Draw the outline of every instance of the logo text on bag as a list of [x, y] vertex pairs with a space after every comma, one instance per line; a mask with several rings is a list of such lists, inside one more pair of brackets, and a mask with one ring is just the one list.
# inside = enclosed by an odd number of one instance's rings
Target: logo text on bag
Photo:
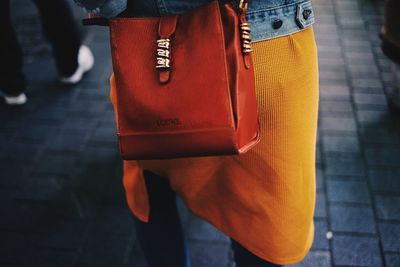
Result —
[[178, 118], [168, 118], [166, 119], [160, 119], [156, 121], [157, 126], [160, 127], [177, 126], [182, 124], [180, 119]]

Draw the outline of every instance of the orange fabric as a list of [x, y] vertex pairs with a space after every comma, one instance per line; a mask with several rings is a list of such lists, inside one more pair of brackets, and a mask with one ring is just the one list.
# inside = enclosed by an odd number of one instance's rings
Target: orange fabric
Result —
[[236, 156], [213, 157], [150, 161], [125, 161], [123, 178], [128, 204], [133, 213], [144, 222], [148, 219], [149, 209], [148, 198], [141, 170], [148, 169], [160, 175], [169, 177], [171, 186], [184, 200], [193, 213], [203, 218], [234, 239], [255, 254], [264, 259], [279, 264], [289, 264], [298, 262], [306, 255], [313, 241], [313, 217], [315, 202], [315, 153], [318, 100], [318, 78], [316, 45], [312, 28], [308, 28], [300, 32], [290, 35], [253, 44], [258, 103], [260, 111], [261, 141], [254, 149], [244, 155]]

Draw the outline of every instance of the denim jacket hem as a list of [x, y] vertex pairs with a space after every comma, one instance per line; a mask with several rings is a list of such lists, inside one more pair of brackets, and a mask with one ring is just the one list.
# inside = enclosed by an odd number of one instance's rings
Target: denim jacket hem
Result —
[[[252, 0], [247, 17], [252, 26], [252, 41], [256, 42], [284, 36], [298, 32], [312, 25], [315, 21], [314, 12], [312, 7], [311, 0]], [[175, 14], [179, 14], [203, 4], [212, 1], [210, 0], [136, 0], [135, 5], [139, 5], [137, 9], [135, 7], [135, 16], [154, 16]], [[126, 9], [128, 4], [128, 0], [75, 0], [79, 4], [85, 7], [89, 6], [94, 7], [96, 1], [100, 4], [95, 10], [98, 14], [109, 18], [116, 16]], [[221, 0], [222, 3], [228, 0]]]

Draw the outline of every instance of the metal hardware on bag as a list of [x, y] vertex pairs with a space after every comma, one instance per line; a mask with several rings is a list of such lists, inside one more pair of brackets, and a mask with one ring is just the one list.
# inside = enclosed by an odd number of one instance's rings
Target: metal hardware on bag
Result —
[[162, 68], [166, 69], [170, 68], [170, 39], [166, 39], [162, 38], [164, 39], [158, 39], [157, 42], [157, 57], [156, 59], [157, 63], [156, 67], [157, 69]]
[[251, 43], [251, 28], [250, 23], [246, 22], [242, 22], [240, 25], [241, 32], [242, 46], [242, 51], [244, 54], [252, 52]]
[[161, 49], [157, 49], [157, 56], [163, 57], [165, 58], [169, 58], [169, 50]]
[[243, 10], [247, 10], [248, 6], [248, 2], [244, 0], [240, 0], [239, 5], [239, 9]]
[[170, 68], [169, 62], [170, 63], [169, 59], [163, 58], [157, 58], [157, 64], [156, 68]]
[[158, 39], [157, 42], [158, 47], [161, 48], [169, 49], [170, 45], [170, 39]]
[[158, 28], [158, 36], [156, 54], [156, 59], [157, 61], [156, 68], [158, 71], [158, 79], [160, 83], [164, 84], [168, 83], [171, 77], [171, 65], [172, 61], [171, 44], [171, 39], [176, 29], [177, 22], [178, 16], [174, 15], [175, 16], [163, 16], [159, 19]]
[[[251, 27], [250, 23], [246, 21], [246, 15], [248, 8], [248, 7], [250, 0], [240, 0], [238, 5], [239, 13], [240, 29], [241, 33], [242, 51], [244, 55], [245, 55], [252, 52], [251, 43]], [[246, 64], [247, 68], [249, 64]]]

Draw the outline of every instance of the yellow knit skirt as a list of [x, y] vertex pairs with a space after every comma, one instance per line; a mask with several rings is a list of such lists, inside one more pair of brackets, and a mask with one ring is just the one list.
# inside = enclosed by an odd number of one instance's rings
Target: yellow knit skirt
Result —
[[[240, 156], [229, 156], [150, 161], [124, 161], [124, 183], [128, 204], [133, 213], [141, 220], [147, 221], [150, 207], [142, 173], [143, 168], [169, 178], [171, 186], [184, 200], [192, 212], [204, 219], [240, 243], [253, 253], [266, 260], [278, 264], [291, 264], [301, 261], [309, 250], [313, 240], [313, 217], [315, 202], [315, 154], [317, 123], [318, 95], [318, 82], [317, 51], [313, 31], [311, 27], [297, 33], [253, 44], [258, 104], [259, 104], [261, 129], [261, 142], [249, 152]], [[111, 94], [114, 94], [115, 87], [112, 79]]]

